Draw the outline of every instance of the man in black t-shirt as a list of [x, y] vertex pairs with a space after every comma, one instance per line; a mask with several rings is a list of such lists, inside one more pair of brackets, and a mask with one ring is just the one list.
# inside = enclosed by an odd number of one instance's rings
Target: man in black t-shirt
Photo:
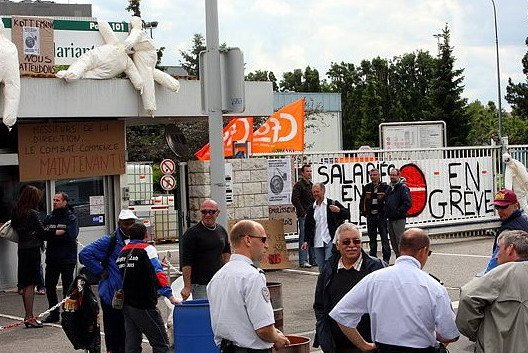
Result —
[[202, 204], [200, 209], [202, 217], [200, 222], [186, 231], [182, 237], [181, 251], [180, 256], [184, 282], [184, 287], [181, 291], [182, 298], [186, 300], [192, 292], [193, 299], [207, 299], [206, 287], [213, 276], [229, 259], [231, 253], [226, 230], [220, 225], [216, 223], [219, 212], [217, 203], [213, 200], [207, 199]]

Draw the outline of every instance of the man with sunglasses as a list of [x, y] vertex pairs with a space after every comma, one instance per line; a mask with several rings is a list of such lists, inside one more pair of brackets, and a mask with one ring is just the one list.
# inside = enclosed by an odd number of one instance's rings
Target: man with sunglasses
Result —
[[214, 200], [206, 199], [202, 204], [200, 209], [201, 215], [201, 221], [197, 224], [186, 231], [182, 237], [180, 256], [184, 282], [184, 286], [181, 292], [181, 296], [185, 300], [192, 294], [192, 299], [207, 299], [206, 287], [213, 276], [229, 259], [231, 253], [228, 238], [227, 232], [216, 220], [219, 214], [218, 204]]
[[[324, 353], [357, 353], [362, 352], [350, 342], [340, 329], [337, 323], [328, 314], [341, 298], [363, 278], [370, 273], [386, 266], [382, 260], [368, 255], [361, 247], [361, 234], [357, 226], [351, 223], [344, 223], [336, 229], [336, 247], [338, 252], [333, 254], [321, 271], [318, 278], [313, 306], [316, 318], [316, 332], [314, 342], [314, 347], [320, 347]], [[364, 315], [358, 325], [358, 330], [365, 339], [370, 340], [370, 319], [368, 315]]]
[[263, 271], [256, 267], [253, 263], [261, 261], [268, 246], [266, 241], [267, 237], [265, 230], [261, 224], [250, 220], [241, 220], [233, 226], [228, 236], [234, 252], [227, 264], [214, 275], [207, 287], [207, 293], [210, 305], [211, 324], [216, 344], [220, 347], [220, 353], [272, 353], [272, 347], [279, 349], [289, 344], [289, 340], [274, 325], [275, 321], [270, 299], [270, 294], [266, 284], [266, 279]]
[[519, 230], [528, 231], [528, 215], [521, 209], [515, 193], [511, 190], [503, 188], [496, 193], [493, 203], [502, 224], [496, 232], [496, 236], [492, 251], [492, 255], [484, 272], [487, 273], [498, 265], [497, 258], [498, 248], [498, 244], [497, 240], [501, 233], [506, 230]]
[[[330, 317], [336, 321], [345, 335], [359, 348], [365, 352], [375, 351], [379, 353], [406, 353], [410, 352], [437, 353], [438, 341], [444, 344], [458, 340], [459, 332], [455, 324], [455, 317], [447, 291], [439, 282], [422, 270], [430, 254], [430, 240], [424, 229], [412, 228], [403, 233], [400, 243], [400, 255], [393, 266], [376, 271], [366, 276], [341, 299], [330, 313]], [[367, 342], [357, 329], [363, 314], [370, 314], [372, 341]]]
[[461, 333], [468, 337], [471, 341], [475, 342], [475, 353], [494, 353], [499, 352], [518, 353], [525, 352], [528, 345], [528, 314], [525, 309], [525, 304], [528, 300], [528, 233], [520, 230], [506, 230], [498, 237], [498, 253], [497, 258], [499, 266], [484, 276], [474, 279], [462, 287], [456, 321]]

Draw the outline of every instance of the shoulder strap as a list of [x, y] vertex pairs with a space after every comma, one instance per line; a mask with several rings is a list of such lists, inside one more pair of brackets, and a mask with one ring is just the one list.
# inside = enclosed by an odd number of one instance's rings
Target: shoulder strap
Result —
[[110, 256], [111, 256], [115, 249], [117, 242], [117, 231], [115, 231], [110, 237], [111, 239], [109, 244], [106, 250], [105, 256], [102, 262], [101, 263], [104, 269], [106, 270], [108, 266]]

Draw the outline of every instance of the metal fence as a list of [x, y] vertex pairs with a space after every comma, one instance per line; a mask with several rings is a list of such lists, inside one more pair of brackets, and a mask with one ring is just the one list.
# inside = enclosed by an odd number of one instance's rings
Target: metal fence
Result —
[[[273, 159], [291, 158], [293, 169], [297, 170], [304, 164], [312, 164], [313, 182], [323, 182], [326, 187], [326, 196], [339, 201], [351, 210], [351, 221], [366, 230], [365, 219], [359, 215], [359, 201], [363, 185], [369, 182], [368, 172], [375, 167], [380, 170], [382, 181], [389, 182], [389, 169], [398, 168], [406, 179], [411, 192], [413, 203], [412, 211], [413, 215], [407, 219], [408, 226], [416, 226], [429, 229], [430, 234], [453, 234], [462, 233], [478, 235], [499, 224], [491, 203], [494, 195], [501, 183], [501, 146], [480, 146], [478, 147], [455, 147], [435, 149], [375, 150], [363, 150], [303, 153], [297, 152], [286, 153], [258, 154], [252, 156]], [[526, 164], [528, 157], [528, 148], [521, 146], [511, 146], [510, 153]], [[293, 181], [297, 181], [298, 175], [294, 172]]]

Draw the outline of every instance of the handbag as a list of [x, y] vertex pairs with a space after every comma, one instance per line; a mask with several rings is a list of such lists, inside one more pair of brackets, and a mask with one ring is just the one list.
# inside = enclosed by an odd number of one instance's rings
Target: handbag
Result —
[[[113, 309], [119, 310], [123, 309], [124, 303], [124, 292], [122, 288], [121, 288], [114, 293], [112, 300], [112, 305]], [[128, 265], [128, 262], [133, 253], [134, 249], [133, 248], [127, 257], [126, 257], [124, 273], [123, 272], [122, 287], [123, 287]]]
[[7, 220], [0, 228], [0, 238], [1, 238], [17, 243], [19, 242], [19, 238], [18, 234], [11, 224], [11, 220]]

